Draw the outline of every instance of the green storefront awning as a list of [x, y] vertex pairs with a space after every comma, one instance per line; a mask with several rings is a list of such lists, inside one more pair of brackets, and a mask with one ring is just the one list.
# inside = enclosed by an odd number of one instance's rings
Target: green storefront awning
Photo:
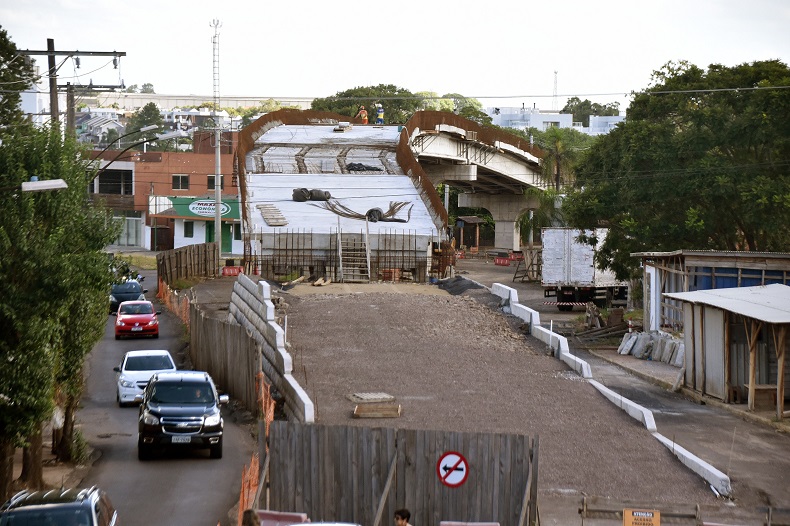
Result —
[[[172, 208], [159, 215], [180, 217], [182, 218], [211, 219], [215, 218], [215, 199], [204, 198], [167, 197], [172, 203]], [[227, 220], [240, 220], [240, 208], [238, 199], [221, 200], [221, 218]]]

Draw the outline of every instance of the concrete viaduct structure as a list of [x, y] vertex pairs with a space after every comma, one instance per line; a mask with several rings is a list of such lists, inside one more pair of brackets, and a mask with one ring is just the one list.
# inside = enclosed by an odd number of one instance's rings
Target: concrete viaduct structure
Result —
[[495, 220], [495, 247], [504, 249], [521, 250], [520, 233], [517, 219], [522, 212], [537, 207], [537, 203], [525, 196], [525, 190], [530, 187], [543, 188], [540, 177], [542, 152], [520, 137], [492, 128], [484, 127], [474, 122], [447, 112], [422, 111], [415, 114], [405, 125], [409, 132], [409, 143], [414, 154], [433, 186], [443, 183], [462, 189], [458, 197], [458, 207], [486, 208]]
[[[403, 173], [412, 178], [438, 228], [447, 227], [447, 212], [435, 189], [438, 184], [444, 183], [462, 189], [457, 199], [460, 207], [484, 208], [490, 212], [495, 222], [495, 248], [521, 250], [520, 232], [517, 220], [520, 214], [538, 206], [536, 200], [531, 200], [524, 194], [527, 188], [543, 188], [540, 165], [543, 152], [524, 139], [498, 129], [487, 127], [451, 113], [434, 111], [418, 111], [403, 125], [398, 127], [400, 139], [396, 147], [396, 160]], [[324, 112], [291, 110], [278, 110], [262, 117], [240, 132], [235, 165], [241, 176], [241, 198], [244, 203], [247, 198], [247, 154], [256, 148], [255, 142], [260, 135], [273, 127], [285, 124], [304, 125], [334, 122], [344, 119], [342, 115]], [[359, 119], [345, 118], [349, 122], [360, 125]]]

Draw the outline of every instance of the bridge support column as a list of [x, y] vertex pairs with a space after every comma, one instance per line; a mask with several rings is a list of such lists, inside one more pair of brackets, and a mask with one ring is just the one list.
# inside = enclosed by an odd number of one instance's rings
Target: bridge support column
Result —
[[520, 230], [518, 222], [513, 221], [495, 220], [495, 247], [510, 250], [521, 250], [520, 245]]
[[465, 193], [458, 196], [458, 207], [485, 208], [490, 212], [495, 222], [495, 247], [510, 250], [521, 250], [520, 230], [517, 220], [522, 211], [530, 209], [536, 209], [538, 205], [537, 200], [528, 198], [523, 195], [509, 194], [489, 194]]

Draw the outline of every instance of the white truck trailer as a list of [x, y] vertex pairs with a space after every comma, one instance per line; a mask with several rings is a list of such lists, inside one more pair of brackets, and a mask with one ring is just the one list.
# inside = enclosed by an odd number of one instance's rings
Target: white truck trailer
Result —
[[561, 311], [570, 311], [575, 306], [583, 306], [592, 301], [600, 307], [626, 306], [629, 283], [617, 280], [611, 271], [602, 271], [595, 266], [594, 259], [597, 247], [603, 243], [607, 233], [607, 228], [583, 231], [587, 237], [594, 235], [597, 239], [596, 247], [576, 241], [582, 231], [575, 229], [556, 227], [542, 228], [542, 258], [541, 283], [544, 289], [544, 297], [555, 299], [547, 304], [556, 304]]

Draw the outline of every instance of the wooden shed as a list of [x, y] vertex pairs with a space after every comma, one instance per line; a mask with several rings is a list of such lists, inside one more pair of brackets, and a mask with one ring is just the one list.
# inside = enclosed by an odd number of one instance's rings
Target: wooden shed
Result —
[[644, 327], [651, 330], [683, 331], [683, 316], [680, 302], [671, 298], [668, 294], [700, 290], [719, 289], [775, 284], [790, 285], [790, 253], [735, 251], [693, 250], [677, 250], [669, 252], [643, 252], [630, 254], [641, 258], [643, 270]]
[[700, 393], [731, 403], [747, 403], [750, 410], [757, 411], [775, 408], [778, 420], [790, 416], [784, 409], [786, 400], [785, 383], [790, 380], [790, 371], [784, 365], [790, 330], [790, 286], [779, 284], [761, 286], [705, 290], [663, 294], [668, 298], [682, 302], [685, 351], [685, 372], [684, 385]]

